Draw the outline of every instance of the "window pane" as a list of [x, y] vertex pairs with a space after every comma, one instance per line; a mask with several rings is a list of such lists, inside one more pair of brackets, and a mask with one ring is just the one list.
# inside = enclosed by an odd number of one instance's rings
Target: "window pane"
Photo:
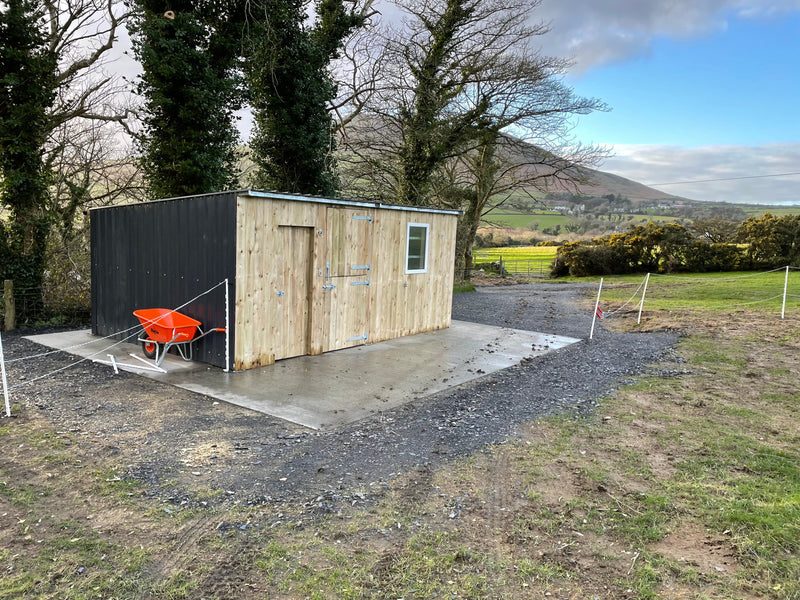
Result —
[[407, 271], [418, 271], [425, 270], [426, 245], [427, 237], [427, 227], [410, 225], [408, 231], [408, 248]]

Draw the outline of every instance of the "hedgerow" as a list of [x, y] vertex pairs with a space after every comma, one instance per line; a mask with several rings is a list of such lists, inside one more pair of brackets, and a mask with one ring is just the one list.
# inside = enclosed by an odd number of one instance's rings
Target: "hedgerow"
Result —
[[551, 272], [554, 277], [569, 275], [576, 276], [603, 275], [649, 272], [655, 273], [729, 271], [779, 267], [787, 265], [800, 266], [800, 215], [776, 217], [768, 213], [761, 217], [751, 217], [742, 223], [732, 243], [713, 243], [704, 238], [697, 238], [685, 227], [676, 223], [650, 223], [633, 227], [629, 231], [584, 241], [566, 243], [559, 247]]

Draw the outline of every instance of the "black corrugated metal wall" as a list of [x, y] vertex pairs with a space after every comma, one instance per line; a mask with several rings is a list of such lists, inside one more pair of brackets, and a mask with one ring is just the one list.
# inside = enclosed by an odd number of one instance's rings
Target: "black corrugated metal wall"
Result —
[[[132, 311], [142, 308], [176, 308], [229, 278], [231, 330], [234, 319], [236, 241], [236, 192], [221, 193], [100, 209], [91, 211], [92, 305], [92, 331], [95, 335], [108, 336], [132, 327], [138, 323]], [[179, 311], [202, 322], [204, 329], [225, 326], [225, 286], [221, 285]], [[225, 334], [213, 333], [194, 344], [194, 359], [225, 368]], [[233, 360], [233, 330], [230, 340], [231, 364]], [[114, 336], [118, 340], [128, 334]]]

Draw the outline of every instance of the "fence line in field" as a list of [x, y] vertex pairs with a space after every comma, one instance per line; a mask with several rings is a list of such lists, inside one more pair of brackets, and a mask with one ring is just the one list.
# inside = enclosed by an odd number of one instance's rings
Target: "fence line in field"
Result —
[[473, 263], [472, 272], [477, 272], [483, 270], [492, 272], [496, 269], [501, 275], [523, 275], [541, 277], [548, 277], [551, 267], [551, 261], [532, 259], [513, 259], [511, 260], [500, 258], [496, 261], [482, 261]]
[[[745, 307], [781, 300], [781, 319], [785, 319], [786, 303], [789, 299], [800, 299], [800, 295], [789, 294], [789, 272], [800, 270], [798, 267], [787, 266], [762, 272], [724, 277], [695, 277], [675, 275], [653, 274], [647, 274], [629, 299], [616, 309], [605, 312], [601, 307], [601, 298], [603, 282], [603, 277], [600, 281], [595, 309], [592, 319], [592, 328], [590, 334], [590, 340], [593, 334], [596, 320], [610, 318], [622, 312], [630, 313], [638, 310], [637, 323], [640, 323], [651, 275], [657, 275], [670, 278], [671, 282], [682, 279], [686, 281], [677, 282], [677, 285], [686, 286], [698, 284], [703, 285], [712, 285], [716, 283], [753, 278], [785, 271], [782, 293], [763, 298], [742, 302], [731, 302], [716, 308], [720, 309]], [[682, 306], [671, 306], [670, 309], [677, 310], [693, 310], [698, 306], [684, 305]], [[640, 298], [635, 309], [623, 310], [638, 297]], [[623, 283], [617, 286], [632, 286], [636, 284]]]

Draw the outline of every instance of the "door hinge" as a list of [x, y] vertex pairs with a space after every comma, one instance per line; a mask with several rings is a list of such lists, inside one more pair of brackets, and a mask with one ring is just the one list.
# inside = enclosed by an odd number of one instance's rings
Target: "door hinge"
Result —
[[337, 285], [333, 284], [322, 285], [323, 293], [336, 288], [336, 286]]
[[365, 343], [366, 342], [368, 338], [368, 334], [366, 333], [362, 335], [364, 336], [358, 336], [351, 338], [346, 341], [350, 342], [361, 341], [362, 339]]
[[369, 271], [371, 266], [370, 264], [365, 264], [367, 265], [354, 265], [349, 268], [352, 270], [365, 270]]
[[367, 280], [361, 281], [355, 281], [350, 283], [351, 286], [365, 285], [368, 286], [370, 285], [370, 281], [368, 278]]
[[353, 218], [355, 220], [365, 220], [369, 222], [371, 224], [373, 220], [372, 215], [360, 216], [362, 215], [354, 215]]

